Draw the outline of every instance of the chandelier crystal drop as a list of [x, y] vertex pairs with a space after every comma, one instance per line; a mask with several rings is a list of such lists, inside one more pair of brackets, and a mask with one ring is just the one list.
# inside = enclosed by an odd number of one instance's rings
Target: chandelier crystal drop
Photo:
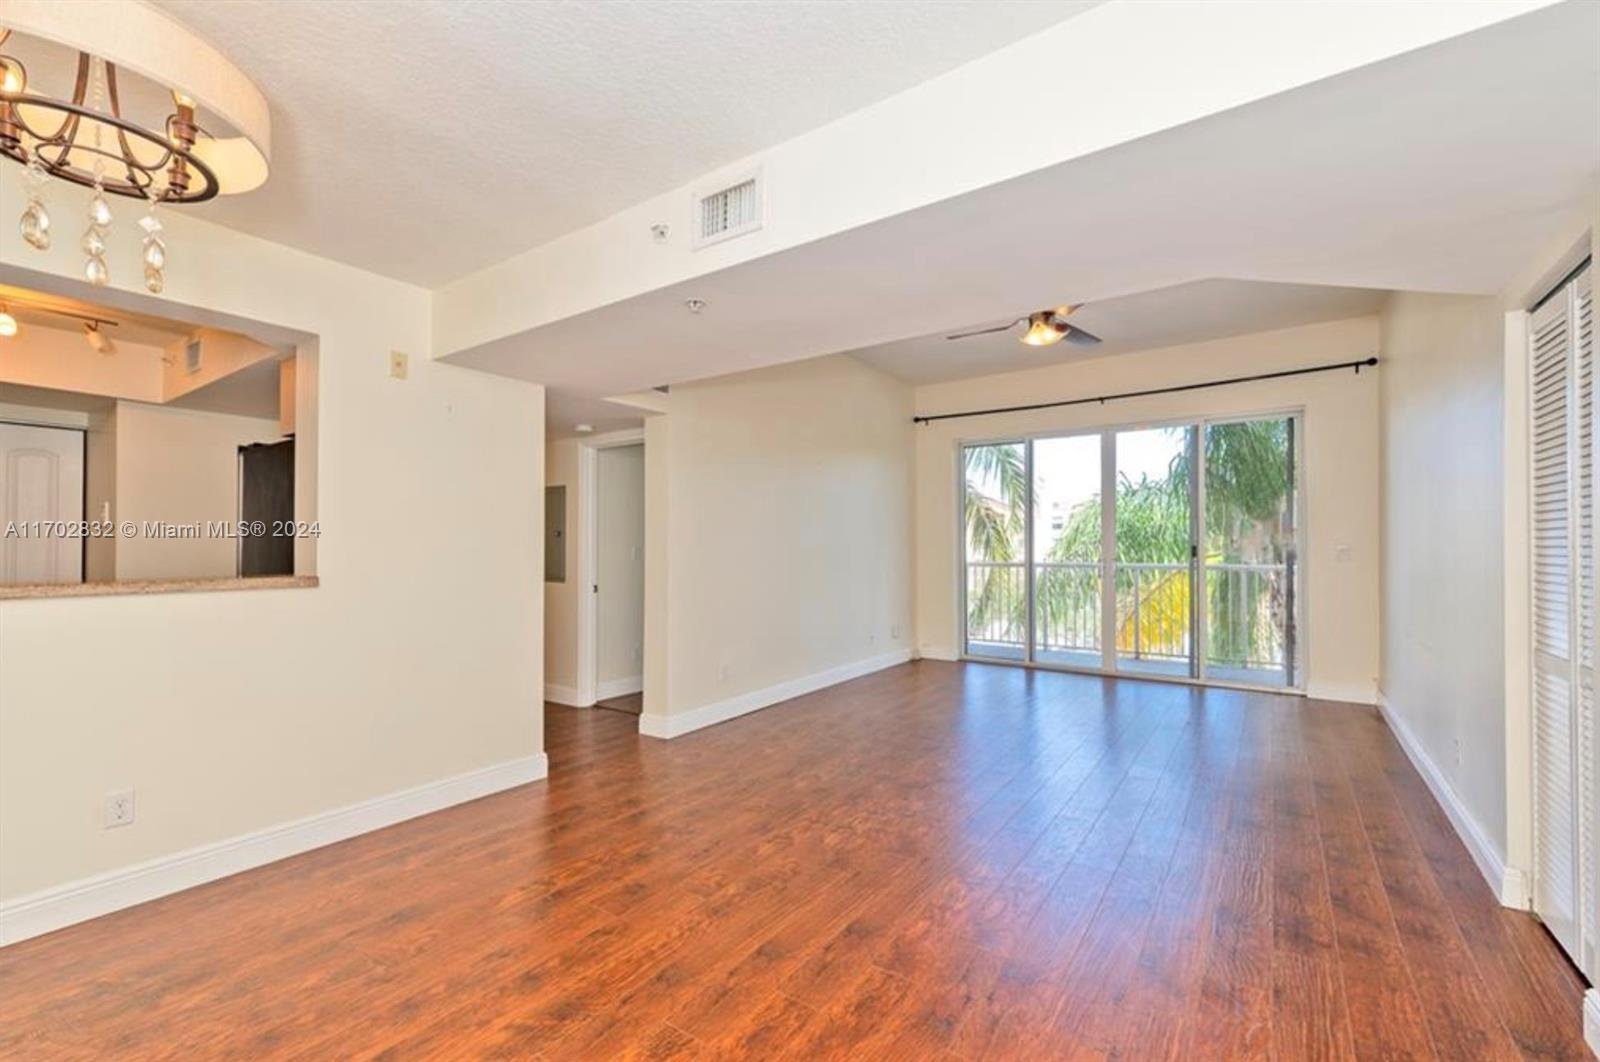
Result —
[[26, 243], [38, 250], [47, 250], [51, 244], [50, 229], [51, 221], [42, 198], [42, 189], [47, 176], [35, 157], [30, 159], [23, 176], [24, 193], [26, 205], [19, 221], [19, 230]]
[[166, 251], [162, 223], [156, 215], [156, 200], [151, 198], [146, 215], [138, 221], [144, 232], [142, 257], [144, 264], [144, 277], [147, 290], [158, 295], [164, 288], [164, 268], [166, 261]]

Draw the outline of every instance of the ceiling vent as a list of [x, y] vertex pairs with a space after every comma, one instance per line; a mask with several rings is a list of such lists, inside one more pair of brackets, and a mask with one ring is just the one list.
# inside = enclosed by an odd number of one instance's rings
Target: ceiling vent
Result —
[[185, 372], [189, 374], [197, 373], [200, 369], [202, 361], [201, 354], [201, 342], [199, 338], [193, 338], [186, 343], [184, 364]]
[[714, 190], [696, 192], [693, 201], [694, 227], [693, 245], [696, 249], [759, 230], [764, 222], [763, 184], [760, 170], [746, 173]]

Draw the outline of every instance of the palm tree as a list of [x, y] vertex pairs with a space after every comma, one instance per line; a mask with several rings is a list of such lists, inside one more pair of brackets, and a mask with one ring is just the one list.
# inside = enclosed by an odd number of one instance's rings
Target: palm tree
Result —
[[[1024, 560], [1025, 508], [1028, 496], [1022, 447], [1016, 443], [969, 447], [965, 451], [966, 500], [964, 517], [968, 560], [992, 564], [1021, 564]], [[1013, 577], [1018, 568], [987, 567], [968, 585], [968, 630], [985, 629], [998, 625], [1014, 635], [1025, 627], [1026, 587]]]

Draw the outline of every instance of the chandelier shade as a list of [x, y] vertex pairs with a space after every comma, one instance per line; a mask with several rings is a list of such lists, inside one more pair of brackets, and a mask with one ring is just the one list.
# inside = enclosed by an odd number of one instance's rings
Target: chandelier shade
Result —
[[[263, 183], [270, 168], [271, 126], [268, 102], [251, 80], [218, 50], [165, 13], [139, 0], [3, 0], [0, 4], [0, 31], [36, 38], [77, 52], [78, 67], [70, 93], [42, 91], [23, 80], [20, 94], [11, 90], [31, 73], [18, 61], [0, 75], [0, 107], [11, 103], [14, 118], [34, 139], [46, 142], [41, 161], [52, 174], [83, 184], [93, 169], [97, 127], [101, 149], [119, 156], [106, 164], [105, 191], [148, 198], [144, 178], [123, 173], [125, 160], [169, 175], [175, 157], [184, 162], [175, 185], [161, 180], [158, 194], [164, 202], [190, 202], [249, 191]], [[131, 74], [172, 92], [172, 114], [162, 123], [135, 120], [120, 113], [117, 73]], [[104, 62], [105, 100], [93, 106], [92, 58]], [[10, 145], [0, 127], [0, 150], [23, 162], [29, 144]], [[51, 149], [49, 140], [70, 135], [72, 147]], [[197, 178], [184, 184], [189, 171]]]
[[156, 206], [198, 203], [222, 195], [252, 191], [266, 181], [270, 165], [270, 120], [267, 102], [253, 83], [219, 51], [144, 0], [0, 0], [0, 155], [21, 164], [25, 207], [17, 225], [25, 242], [42, 252], [52, 246], [54, 221], [44, 191], [53, 178], [93, 189], [80, 245], [86, 257], [83, 276], [95, 287], [110, 283], [107, 255], [114, 214], [105, 196], [123, 196], [143, 201], [141, 255], [146, 289], [155, 294], [164, 290], [168, 240]]

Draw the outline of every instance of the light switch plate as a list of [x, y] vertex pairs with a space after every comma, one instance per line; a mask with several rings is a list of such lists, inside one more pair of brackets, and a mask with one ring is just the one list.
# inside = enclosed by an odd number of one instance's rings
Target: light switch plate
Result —
[[401, 351], [391, 351], [389, 359], [389, 373], [392, 378], [399, 379], [406, 379], [408, 375], [408, 355]]

